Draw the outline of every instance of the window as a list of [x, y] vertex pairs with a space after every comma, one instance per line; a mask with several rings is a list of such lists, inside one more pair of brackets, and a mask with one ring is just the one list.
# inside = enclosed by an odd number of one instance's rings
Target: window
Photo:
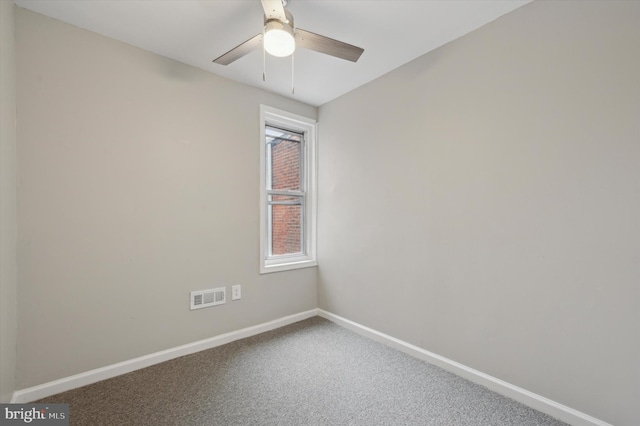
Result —
[[260, 218], [261, 273], [266, 273], [316, 266], [316, 172], [315, 155], [316, 121], [262, 105], [261, 106], [261, 183]]

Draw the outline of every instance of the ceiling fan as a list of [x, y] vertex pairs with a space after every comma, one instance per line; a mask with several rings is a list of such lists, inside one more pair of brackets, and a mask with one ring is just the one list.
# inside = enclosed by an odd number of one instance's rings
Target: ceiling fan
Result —
[[353, 62], [357, 62], [364, 49], [298, 28], [294, 28], [294, 20], [292, 14], [284, 8], [289, 0], [261, 0], [264, 11], [264, 28], [263, 33], [258, 34], [215, 59], [212, 62], [223, 65], [228, 65], [263, 45], [265, 52], [277, 57], [283, 57], [290, 56], [297, 47], [308, 49]]

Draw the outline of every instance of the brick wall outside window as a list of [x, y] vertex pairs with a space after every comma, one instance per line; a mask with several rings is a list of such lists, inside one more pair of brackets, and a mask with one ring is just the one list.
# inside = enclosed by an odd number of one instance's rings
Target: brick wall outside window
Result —
[[[302, 252], [301, 241], [301, 205], [273, 205], [272, 210], [272, 255], [278, 255]], [[301, 143], [283, 141], [272, 147], [272, 190], [301, 190], [300, 161], [301, 157], [300, 153]], [[274, 196], [274, 199], [281, 201], [295, 200], [295, 197]]]

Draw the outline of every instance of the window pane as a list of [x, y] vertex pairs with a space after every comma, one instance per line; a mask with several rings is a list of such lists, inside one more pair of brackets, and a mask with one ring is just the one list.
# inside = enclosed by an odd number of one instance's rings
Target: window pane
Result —
[[267, 172], [268, 176], [267, 189], [278, 190], [291, 190], [302, 191], [301, 178], [302, 135], [270, 127], [266, 127], [266, 139], [268, 155]]
[[302, 207], [303, 197], [299, 196], [284, 196], [270, 195], [269, 198], [270, 223], [271, 227], [271, 256], [293, 254], [303, 254], [302, 233]]

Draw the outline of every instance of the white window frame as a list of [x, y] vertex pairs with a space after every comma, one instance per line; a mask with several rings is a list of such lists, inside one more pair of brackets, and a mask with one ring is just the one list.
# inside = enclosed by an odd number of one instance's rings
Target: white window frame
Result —
[[[316, 247], [317, 221], [317, 168], [316, 157], [317, 121], [312, 119], [264, 105], [260, 105], [260, 273], [262, 274], [317, 266]], [[265, 129], [266, 124], [304, 134], [304, 151], [301, 165], [303, 184], [306, 193], [303, 209], [303, 229], [304, 255], [285, 255], [269, 257], [269, 221], [267, 203], [268, 196], [267, 187], [267, 155]]]

